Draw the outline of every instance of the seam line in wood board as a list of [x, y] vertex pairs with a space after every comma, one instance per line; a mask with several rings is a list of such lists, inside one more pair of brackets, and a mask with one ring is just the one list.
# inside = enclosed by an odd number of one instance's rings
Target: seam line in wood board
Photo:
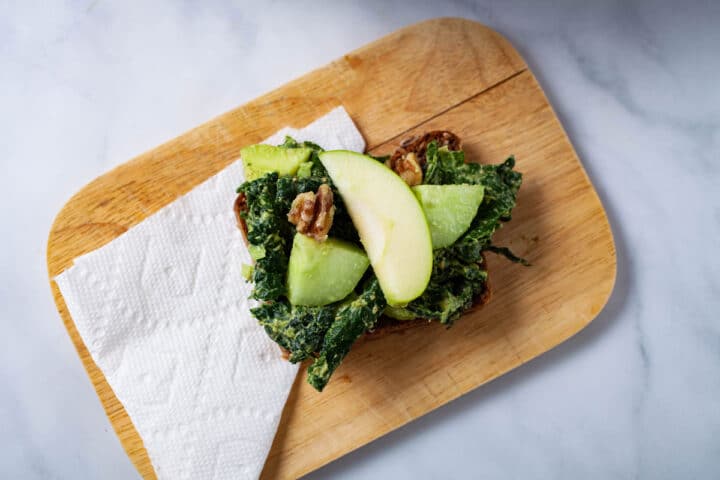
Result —
[[438, 117], [443, 115], [449, 111], [454, 109], [497, 87], [498, 87], [529, 70], [526, 67], [505, 78], [466, 98], [434, 114], [415, 125], [408, 128], [392, 137], [377, 144], [366, 147], [367, 152], [384, 145], [406, 134], [410, 131]]

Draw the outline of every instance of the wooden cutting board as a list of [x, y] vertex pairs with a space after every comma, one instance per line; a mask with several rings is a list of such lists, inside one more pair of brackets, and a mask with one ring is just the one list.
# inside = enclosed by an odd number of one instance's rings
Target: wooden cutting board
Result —
[[[301, 374], [293, 387], [262, 478], [297, 478], [450, 401], [549, 350], [584, 328], [602, 309], [613, 287], [616, 267], [613, 239], [602, 205], [543, 91], [519, 54], [502, 36], [476, 22], [446, 17], [403, 28], [185, 134], [110, 171], [83, 188], [60, 211], [50, 231], [47, 256], [50, 279], [70, 266], [74, 258], [100, 247], [231, 163], [243, 146], [260, 141], [285, 125], [301, 127], [339, 105], [344, 105], [366, 139], [370, 153], [389, 153], [408, 135], [435, 129], [449, 129], [460, 135], [470, 160], [496, 164], [514, 153], [525, 179], [512, 220], [496, 234], [496, 244], [507, 245], [534, 264], [528, 269], [491, 256], [490, 273], [495, 296], [486, 308], [469, 313], [450, 330], [435, 324], [357, 344], [321, 395], [313, 390]], [[80, 338], [56, 284], [50, 281], [59, 312], [122, 444], [144, 479], [156, 478], [140, 437]]]

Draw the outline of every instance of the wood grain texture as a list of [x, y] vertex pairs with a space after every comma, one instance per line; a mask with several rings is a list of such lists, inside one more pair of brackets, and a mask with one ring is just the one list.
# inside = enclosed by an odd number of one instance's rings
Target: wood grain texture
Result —
[[261, 140], [285, 125], [301, 127], [339, 105], [344, 105], [365, 137], [372, 153], [390, 153], [405, 135], [446, 128], [460, 134], [470, 160], [496, 164], [513, 152], [525, 177], [512, 222], [499, 231], [495, 240], [529, 259], [534, 266], [527, 269], [493, 257], [489, 259], [494, 298], [487, 307], [468, 314], [451, 330], [435, 324], [357, 344], [321, 395], [304, 382], [304, 371], [294, 385], [263, 473], [263, 478], [296, 478], [436, 408], [552, 348], [582, 329], [599, 313], [609, 296], [615, 280], [615, 249], [604, 210], [556, 116], [531, 72], [509, 43], [492, 30], [468, 20], [443, 18], [423, 22], [400, 30], [195, 129], [100, 176], [75, 195], [59, 213], [50, 232], [47, 255], [51, 286], [60, 314], [124, 448], [144, 478], [156, 478], [140, 437], [80, 338], [53, 278], [71, 265], [73, 259], [108, 242], [235, 160], [241, 147]]

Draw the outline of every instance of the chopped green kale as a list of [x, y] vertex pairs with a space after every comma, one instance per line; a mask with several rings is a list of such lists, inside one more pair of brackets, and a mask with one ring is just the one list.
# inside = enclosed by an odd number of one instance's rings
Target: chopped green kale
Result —
[[487, 273], [486, 264], [479, 262], [469, 262], [456, 256], [451, 247], [434, 251], [433, 270], [428, 286], [421, 296], [409, 303], [402, 310], [411, 314], [416, 318], [422, 318], [439, 321], [444, 324], [451, 325], [466, 310], [472, 306], [474, 298], [482, 293], [486, 287]]
[[[480, 170], [474, 177], [475, 181], [485, 186], [485, 195], [474, 220], [467, 232], [453, 246], [459, 255], [472, 260], [479, 260], [481, 251], [486, 250], [490, 244], [492, 236], [502, 223], [510, 220], [512, 210], [516, 203], [516, 197], [522, 181], [522, 174], [513, 170], [515, 163], [514, 157], [510, 157], [504, 162], [498, 165], [482, 165]], [[465, 175], [464, 180], [471, 179]]]
[[263, 250], [265, 254], [256, 260], [252, 278], [254, 283], [253, 298], [261, 300], [275, 300], [286, 293], [285, 278], [288, 262], [288, 257], [286, 249], [289, 228], [284, 218], [284, 213], [279, 210], [275, 201], [278, 173], [270, 173], [262, 177], [244, 184], [237, 190], [245, 194], [248, 207], [247, 211], [242, 213], [248, 228], [247, 241], [258, 251]]
[[364, 333], [374, 327], [386, 304], [385, 298], [380, 288], [378, 280], [373, 276], [362, 293], [355, 299], [338, 310], [332, 324], [325, 335], [322, 346], [317, 357], [308, 369], [308, 382], [319, 391], [323, 390], [332, 374], [346, 356], [354, 342]]
[[304, 360], [319, 349], [326, 332], [334, 320], [336, 307], [332, 306], [315, 307], [301, 306], [293, 306], [285, 299], [273, 302], [266, 302], [255, 308], [251, 309], [251, 312], [263, 327], [271, 339], [290, 352], [289, 360], [294, 363]]

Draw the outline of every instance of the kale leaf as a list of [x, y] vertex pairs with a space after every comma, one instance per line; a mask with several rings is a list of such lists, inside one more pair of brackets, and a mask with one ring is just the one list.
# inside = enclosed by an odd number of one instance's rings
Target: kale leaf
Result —
[[263, 327], [271, 339], [290, 352], [289, 360], [294, 363], [304, 360], [318, 350], [326, 332], [334, 320], [336, 307], [330, 306], [315, 307], [303, 306], [292, 306], [285, 298], [278, 301], [264, 303], [250, 311]]
[[450, 325], [465, 311], [472, 306], [474, 298], [482, 293], [486, 289], [487, 270], [483, 262], [469, 262], [456, 256], [451, 246], [446, 248], [434, 251], [433, 270], [428, 286], [421, 296], [409, 303], [404, 309], [416, 317], [439, 321], [444, 324]]
[[[509, 157], [506, 161], [498, 165], [482, 165], [480, 170], [473, 176], [477, 183], [482, 184], [485, 188], [484, 198], [469, 229], [453, 246], [458, 255], [472, 261], [479, 261], [482, 253], [490, 244], [492, 236], [502, 223], [510, 220], [512, 210], [516, 203], [517, 193], [522, 182], [522, 174], [514, 170], [515, 161], [514, 157]], [[463, 180], [468, 180], [469, 176], [463, 176]]]
[[308, 369], [308, 382], [319, 391], [323, 390], [332, 374], [346, 356], [354, 342], [369, 329], [373, 328], [386, 305], [386, 301], [378, 282], [377, 278], [373, 275], [360, 295], [349, 303], [339, 308], [332, 324], [325, 335], [322, 346], [317, 357]]
[[288, 263], [288, 257], [286, 249], [289, 229], [283, 213], [279, 210], [275, 200], [277, 189], [278, 173], [270, 173], [262, 177], [245, 183], [237, 190], [245, 194], [248, 207], [247, 211], [242, 213], [248, 228], [247, 238], [251, 245], [264, 248], [264, 255], [256, 261], [253, 273], [254, 290], [252, 297], [261, 300], [275, 300], [286, 293], [285, 279]]
[[516, 193], [522, 181], [522, 174], [513, 170], [515, 162], [512, 156], [499, 165], [486, 165], [474, 163], [465, 163], [465, 155], [463, 151], [451, 151], [444, 147], [438, 148], [437, 142], [433, 141], [428, 146], [426, 152], [425, 174], [423, 184], [480, 184], [485, 186], [487, 195], [489, 190], [499, 192], [509, 188]]

